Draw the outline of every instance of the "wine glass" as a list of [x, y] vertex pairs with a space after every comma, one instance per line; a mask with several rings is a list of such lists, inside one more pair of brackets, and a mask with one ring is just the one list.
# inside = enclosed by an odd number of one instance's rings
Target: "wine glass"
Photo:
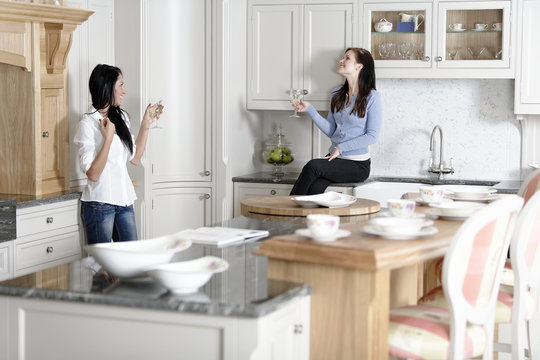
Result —
[[409, 58], [411, 53], [411, 44], [406, 42], [398, 45], [398, 53], [400, 57], [404, 60]]
[[395, 50], [394, 48], [394, 44], [392, 43], [384, 43], [378, 45], [378, 51], [381, 58], [385, 59], [389, 58], [393, 55]]
[[303, 98], [303, 96], [307, 94], [307, 90], [301, 89], [290, 89], [288, 91], [290, 98], [291, 102], [294, 106], [294, 114], [289, 116], [290, 117], [300, 118], [297, 111], [297, 107], [296, 106], [300, 103]]
[[477, 59], [479, 58], [486, 49], [485, 47], [478, 48], [474, 47], [468, 47], [467, 49], [472, 58], [476, 60]]
[[414, 50], [416, 57], [416, 59], [421, 60], [423, 60], [425, 55], [424, 54], [424, 44], [422, 43], [416, 43], [414, 46]]
[[[150, 101], [149, 101], [151, 105], [149, 109], [150, 116], [154, 119], [156, 116], [160, 116], [163, 112], [164, 106], [161, 99], [159, 100], [154, 100], [150, 99]], [[155, 119], [152, 124], [151, 128], [162, 128], [162, 127], [158, 125], [157, 119]]]
[[459, 48], [449, 48], [448, 51], [448, 56], [450, 60], [455, 60], [460, 50]]

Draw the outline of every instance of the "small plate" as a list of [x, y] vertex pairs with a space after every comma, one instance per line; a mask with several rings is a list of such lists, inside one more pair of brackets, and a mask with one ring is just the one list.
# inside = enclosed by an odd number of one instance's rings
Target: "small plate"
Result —
[[485, 32], [490, 30], [488, 29], [471, 29], [471, 31], [480, 32]]
[[472, 215], [473, 214], [460, 216], [458, 215], [453, 215], [451, 216], [442, 214], [439, 209], [433, 208], [434, 209], [429, 209], [425, 211], [426, 215], [436, 217], [443, 220], [462, 221], [466, 220], [466, 219]]
[[452, 199], [444, 198], [437, 202], [432, 202], [434, 201], [428, 202], [430, 201], [425, 201], [420, 197], [419, 197], [415, 199], [415, 200], [418, 205], [426, 206], [430, 204], [431, 203], [441, 203], [450, 202], [454, 201]]
[[302, 229], [298, 229], [294, 232], [299, 235], [311, 238], [313, 241], [320, 242], [329, 242], [337, 240], [337, 239], [351, 235], [351, 232], [347, 230], [343, 229], [338, 229], [338, 231], [333, 235], [328, 237], [320, 238], [316, 238], [312, 236], [310, 229], [306, 228]]
[[453, 29], [449, 30], [449, 32], [462, 32], [468, 30], [466, 29]]
[[458, 197], [454, 195], [450, 194], [449, 194], [445, 196], [456, 201], [464, 201], [485, 202], [490, 202], [499, 199], [500, 195], [498, 194], [489, 194], [485, 197], [484, 198], [470, 197]]
[[540, 164], [529, 164], [529, 166], [533, 168], [540, 169]]
[[[393, 215], [389, 212], [391, 211], [382, 211], [377, 214], [378, 216], [389, 217], [393, 217]], [[425, 216], [425, 214], [421, 213], [413, 213], [413, 215], [407, 218], [424, 218]]]
[[292, 197], [289, 199], [302, 207], [307, 208], [312, 208], [321, 206], [323, 207], [334, 208], [345, 207], [350, 205], [357, 201], [356, 197], [350, 195], [342, 194], [334, 191], [330, 191], [325, 193], [314, 195], [298, 196]]
[[418, 237], [434, 235], [438, 232], [438, 228], [430, 226], [422, 228], [418, 233], [405, 235], [393, 233], [389, 233], [380, 230], [373, 226], [369, 225], [364, 225], [363, 232], [368, 234], [380, 236], [387, 239], [394, 240], [410, 240], [418, 238]]

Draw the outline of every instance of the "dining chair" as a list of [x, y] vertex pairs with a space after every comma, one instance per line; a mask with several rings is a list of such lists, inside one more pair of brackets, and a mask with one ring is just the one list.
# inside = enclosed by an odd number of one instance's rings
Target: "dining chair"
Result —
[[525, 199], [525, 203], [533, 196], [536, 191], [540, 190], [540, 169], [537, 169], [527, 176], [521, 186], [517, 194]]
[[485, 359], [491, 359], [493, 355], [493, 338], [495, 305], [499, 287], [501, 275], [516, 217], [523, 203], [523, 198], [516, 196], [510, 196], [495, 201], [475, 213], [462, 224], [451, 241], [448, 251], [444, 257], [442, 275], [442, 290], [447, 306], [441, 307], [427, 303], [402, 307], [391, 310], [389, 329], [389, 355], [401, 358], [424, 359], [460, 359], [481, 356]]

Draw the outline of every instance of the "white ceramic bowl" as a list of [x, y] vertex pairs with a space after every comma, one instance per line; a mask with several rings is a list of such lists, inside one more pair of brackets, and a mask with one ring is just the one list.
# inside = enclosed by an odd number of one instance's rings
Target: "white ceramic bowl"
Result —
[[390, 234], [400, 234], [404, 235], [415, 234], [419, 232], [424, 226], [428, 226], [434, 223], [430, 220], [427, 220], [423, 218], [409, 218], [387, 217], [377, 217], [370, 220], [369, 219], [369, 223], [375, 228], [380, 231]]
[[145, 276], [144, 271], [149, 268], [158, 265], [170, 262], [175, 254], [188, 248], [191, 246], [191, 241], [182, 237], [181, 232], [152, 239], [132, 241], [104, 243], [95, 244], [84, 246], [89, 253], [107, 272], [120, 278], [134, 278]]
[[480, 209], [486, 205], [484, 204], [473, 202], [459, 201], [457, 202], [435, 203], [430, 203], [429, 206], [433, 207], [438, 209], [440, 214], [444, 216], [455, 216], [464, 217], [469, 216]]
[[173, 293], [178, 294], [188, 294], [197, 292], [199, 288], [209, 281], [212, 275], [227, 270], [229, 266], [228, 262], [220, 258], [211, 256], [207, 256], [193, 260], [180, 262], [176, 262], [160, 265], [147, 270], [146, 273], [162, 286], [166, 288]]
[[488, 187], [456, 187], [451, 189], [455, 197], [459, 198], [474, 199], [481, 199], [488, 198], [490, 194], [494, 193], [497, 191]]

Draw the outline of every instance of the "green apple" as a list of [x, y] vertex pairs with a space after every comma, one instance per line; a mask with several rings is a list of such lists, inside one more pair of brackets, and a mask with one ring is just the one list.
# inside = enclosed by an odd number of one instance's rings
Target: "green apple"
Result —
[[281, 150], [279, 153], [275, 151], [274, 151], [271, 156], [271, 158], [275, 163], [276, 161], [276, 163], [281, 161], [281, 155], [282, 157]]

